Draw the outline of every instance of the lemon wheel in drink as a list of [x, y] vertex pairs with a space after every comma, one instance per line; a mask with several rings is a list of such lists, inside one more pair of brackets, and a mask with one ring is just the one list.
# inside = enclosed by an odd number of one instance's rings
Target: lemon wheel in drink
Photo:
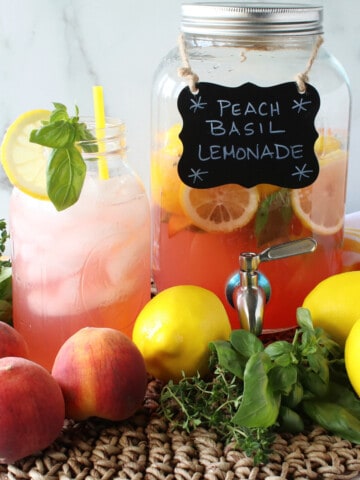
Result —
[[347, 153], [341, 150], [337, 150], [322, 156], [319, 162], [320, 166], [320, 172], [318, 177], [312, 185], [301, 189], [295, 189], [291, 191], [291, 200], [293, 209], [295, 214], [305, 227], [309, 228], [312, 232], [322, 235], [331, 235], [336, 233], [343, 227], [344, 221], [345, 189], [345, 182], [347, 158]]
[[219, 232], [223, 233], [230, 232], [245, 226], [252, 220], [258, 208], [259, 202], [259, 193], [256, 187], [250, 188], [246, 188], [236, 184], [228, 184], [205, 189], [196, 189], [182, 184], [180, 192], [180, 202], [186, 216], [191, 219], [192, 224], [208, 232]]

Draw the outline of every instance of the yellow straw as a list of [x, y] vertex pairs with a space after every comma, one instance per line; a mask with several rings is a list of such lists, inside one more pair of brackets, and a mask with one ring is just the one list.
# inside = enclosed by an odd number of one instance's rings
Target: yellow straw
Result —
[[[104, 136], [105, 122], [105, 112], [104, 105], [103, 90], [102, 86], [93, 86], [93, 97], [95, 117], [96, 135], [98, 142], [99, 153], [102, 154], [105, 150], [105, 146], [103, 140]], [[103, 155], [100, 155], [98, 162], [99, 175], [100, 179], [109, 179], [109, 174], [108, 167], [106, 159]]]

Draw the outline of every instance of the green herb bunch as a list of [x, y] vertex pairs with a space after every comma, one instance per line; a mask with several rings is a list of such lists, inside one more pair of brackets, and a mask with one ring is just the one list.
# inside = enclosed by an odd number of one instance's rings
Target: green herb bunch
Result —
[[97, 151], [97, 146], [93, 144], [94, 137], [88, 129], [85, 123], [80, 122], [78, 107], [75, 107], [75, 116], [69, 117], [66, 106], [60, 103], [54, 103], [54, 110], [51, 112], [49, 121], [44, 121], [42, 127], [31, 132], [29, 141], [52, 149], [47, 167], [47, 191], [49, 198], [55, 206], [58, 211], [63, 210], [76, 203], [80, 195], [83, 185], [86, 173], [86, 165], [81, 153], [79, 146], [79, 142], [81, 142], [81, 150], [88, 152], [92, 152]]
[[[8, 323], [12, 323], [12, 271], [11, 264], [10, 260], [1, 258], [0, 263], [0, 320]], [[7, 231], [7, 227], [5, 219], [0, 219], [0, 231], [1, 235], [0, 240], [0, 251], [1, 257], [5, 253], [7, 240], [9, 239], [9, 235]]]
[[258, 463], [267, 461], [275, 433], [283, 431], [291, 433], [303, 432], [313, 424], [318, 424], [330, 432], [360, 445], [360, 401], [354, 393], [347, 378], [342, 349], [321, 328], [314, 328], [309, 311], [301, 307], [297, 311], [298, 327], [292, 341], [279, 340], [266, 345], [256, 336], [245, 330], [233, 330], [229, 341], [215, 341], [210, 344], [212, 372], [211, 378], [206, 380], [199, 377], [184, 378], [177, 384], [170, 382], [164, 386], [160, 400], [160, 411], [173, 427], [181, 427], [189, 432], [198, 427], [213, 429], [225, 443], [233, 441]]
[[270, 428], [249, 428], [236, 425], [232, 420], [239, 407], [242, 397], [239, 391], [239, 379], [218, 365], [214, 369], [213, 379], [210, 381], [202, 379], [199, 375], [192, 377], [184, 377], [177, 383], [169, 382], [162, 389], [160, 400], [160, 412], [170, 422], [173, 429], [179, 428], [183, 429], [189, 433], [199, 427], [215, 431], [222, 441], [227, 444], [233, 441], [245, 451], [248, 456], [253, 456], [256, 463], [266, 461], [268, 455], [271, 451], [274, 435]]
[[290, 196], [290, 189], [285, 188], [281, 188], [268, 195], [261, 201], [255, 217], [255, 235], [259, 246], [275, 239], [283, 235], [285, 236], [289, 234], [289, 229], [293, 213]]

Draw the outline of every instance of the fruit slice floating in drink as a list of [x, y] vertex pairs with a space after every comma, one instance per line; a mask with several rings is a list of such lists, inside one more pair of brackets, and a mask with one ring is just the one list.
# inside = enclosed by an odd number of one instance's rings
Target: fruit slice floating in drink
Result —
[[[320, 161], [320, 171], [318, 177], [312, 185], [304, 188], [292, 191], [291, 196], [292, 206], [295, 214], [307, 228], [317, 234], [324, 235], [331, 235], [336, 233], [343, 227], [344, 219], [345, 187], [345, 182], [347, 158], [346, 153], [340, 150], [325, 154]], [[332, 208], [325, 208], [330, 205]]]
[[[273, 293], [265, 311], [264, 329], [287, 328], [296, 324], [296, 309], [316, 283], [342, 269], [342, 249], [346, 175], [347, 169], [347, 153], [340, 140], [330, 132], [322, 132], [313, 146], [320, 165], [320, 175], [311, 186], [300, 189], [289, 189], [275, 185], [261, 184], [248, 189], [234, 183], [206, 189], [195, 189], [182, 183], [177, 173], [177, 165], [182, 153], [182, 144], [176, 133], [182, 129], [177, 124], [167, 134], [159, 135], [160, 147], [153, 152], [152, 177], [153, 253], [153, 277], [159, 290], [180, 284], [196, 284], [212, 290], [222, 299], [235, 329], [239, 327], [237, 313], [228, 304], [225, 294], [225, 286], [230, 276], [239, 268], [238, 263], [239, 253], [246, 251], [258, 252], [271, 245], [314, 235], [319, 245], [314, 253], [263, 264], [260, 269], [269, 279]], [[157, 173], [157, 167], [163, 172], [162, 180]]]
[[219, 233], [231, 232], [247, 225], [254, 216], [257, 210], [259, 201], [259, 197], [257, 188], [248, 189], [236, 184], [228, 184], [226, 185], [205, 189], [196, 189], [183, 185], [181, 192], [181, 203], [184, 213], [191, 221], [193, 225], [207, 232], [221, 232]]

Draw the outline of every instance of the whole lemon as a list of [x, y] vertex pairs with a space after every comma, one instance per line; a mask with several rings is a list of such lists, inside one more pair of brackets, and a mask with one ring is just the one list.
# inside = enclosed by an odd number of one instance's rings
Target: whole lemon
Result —
[[210, 353], [209, 342], [220, 339], [228, 341], [231, 331], [230, 322], [225, 309], [219, 298], [212, 292], [202, 287], [190, 285], [179, 285], [164, 290], [151, 299], [144, 307], [135, 321], [133, 332], [133, 341], [143, 355], [148, 373], [161, 380], [166, 382], [170, 380], [177, 381], [181, 379], [183, 371], [186, 376], [192, 376], [199, 372], [201, 376], [207, 374]]
[[351, 271], [330, 276], [321, 282], [308, 294], [303, 303], [303, 307], [308, 308], [311, 314], [314, 326], [323, 328], [337, 343], [343, 347], [351, 328], [360, 316], [360, 271]]
[[346, 370], [350, 381], [356, 393], [360, 396], [360, 372], [359, 368], [360, 360], [360, 316], [359, 318], [352, 327], [349, 333], [345, 343], [345, 349], [344, 353], [345, 363]]

